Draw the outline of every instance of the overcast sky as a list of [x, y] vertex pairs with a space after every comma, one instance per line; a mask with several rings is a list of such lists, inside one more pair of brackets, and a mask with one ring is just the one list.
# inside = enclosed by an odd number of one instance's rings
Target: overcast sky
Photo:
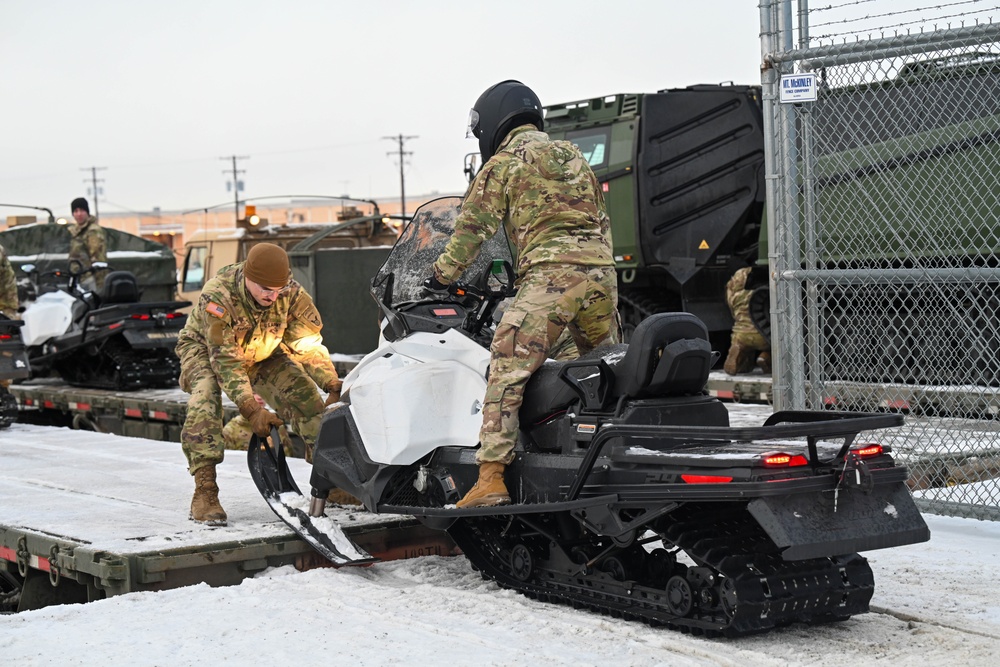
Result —
[[[239, 162], [248, 197], [290, 194], [352, 195], [361, 198], [399, 196], [398, 143], [382, 137], [405, 135], [407, 196], [463, 190], [463, 155], [479, 149], [464, 133], [469, 108], [484, 88], [506, 78], [517, 78], [534, 88], [545, 105], [622, 92], [646, 92], [701, 83], [759, 83], [759, 11], [755, 0], [682, 1], [678, 0], [420, 0], [290, 0], [283, 2], [248, 0], [89, 0], [0, 0], [0, 83], [3, 129], [0, 140], [0, 202], [44, 206], [68, 217], [70, 200], [86, 193], [89, 166], [103, 167], [101, 212], [181, 210], [230, 201], [224, 156], [249, 156]], [[0, 218], [32, 212], [0, 207]]]

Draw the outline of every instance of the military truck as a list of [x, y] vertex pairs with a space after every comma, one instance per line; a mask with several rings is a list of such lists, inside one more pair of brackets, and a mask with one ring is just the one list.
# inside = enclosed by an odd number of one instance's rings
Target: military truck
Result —
[[383, 262], [398, 235], [397, 220], [380, 214], [351, 218], [335, 223], [295, 223], [272, 225], [252, 212], [238, 221], [236, 229], [198, 231], [185, 242], [185, 253], [180, 276], [180, 298], [196, 303], [204, 283], [224, 266], [245, 260], [248, 252], [256, 243], [267, 242], [281, 246], [288, 252], [293, 276], [314, 299], [324, 322], [324, 343], [329, 350], [345, 354], [364, 354], [375, 348], [378, 337], [378, 309], [369, 296], [369, 282]]
[[[581, 148], [602, 184], [612, 224], [623, 324], [627, 332], [651, 313], [670, 310], [690, 311], [707, 323], [715, 350], [727, 351], [731, 320], [725, 298], [725, 284], [738, 266], [767, 264], [763, 119], [760, 89], [756, 86], [700, 85], [648, 94], [619, 94], [546, 107], [546, 131], [554, 138], [570, 140]], [[1000, 93], [1000, 56], [974, 53], [908, 63], [893, 80], [823, 90], [823, 103], [812, 111], [813, 132], [825, 138], [813, 168], [822, 224], [818, 225], [817, 266], [828, 269], [995, 268], [1000, 254], [995, 221], [1000, 212], [995, 154], [1000, 128], [995, 102]], [[825, 373], [833, 381], [1000, 385], [999, 284], [988, 278], [969, 290], [904, 283], [889, 289], [859, 285], [827, 290], [822, 306]], [[964, 323], [948, 316], [950, 302], [977, 309], [983, 320], [972, 333]], [[750, 309], [760, 329], [769, 329], [770, 310], [766, 285]], [[962, 185], [946, 195], [929, 197], [921, 185], [947, 177]], [[924, 112], [946, 103], [950, 113]], [[871, 115], [875, 95], [882, 113]], [[859, 201], [879, 202], [879, 206], [857, 206]], [[876, 359], [864, 350], [880, 350]]]
[[[144, 302], [173, 301], [176, 297], [176, 261], [171, 250], [166, 246], [120, 230], [105, 228], [109, 268], [116, 270], [128, 271], [134, 274], [140, 288], [140, 300]], [[68, 226], [54, 223], [38, 223], [18, 226], [0, 232], [0, 244], [5, 247], [19, 283], [27, 277], [21, 267], [27, 264], [33, 264], [39, 273], [60, 270], [67, 273], [70, 268], [68, 256], [71, 233]]]
[[626, 337], [641, 320], [658, 311], [688, 311], [704, 321], [710, 332], [714, 349], [727, 350], [732, 321], [725, 299], [725, 284], [738, 267], [757, 263], [765, 200], [763, 120], [759, 86], [700, 85], [645, 94], [620, 94], [549, 106], [545, 110], [546, 132], [554, 139], [567, 139], [580, 147], [601, 183], [612, 224], [615, 258], [618, 269], [620, 308]]

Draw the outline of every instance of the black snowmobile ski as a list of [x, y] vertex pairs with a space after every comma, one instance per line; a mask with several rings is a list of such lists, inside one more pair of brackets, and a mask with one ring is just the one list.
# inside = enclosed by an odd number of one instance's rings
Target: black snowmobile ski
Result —
[[377, 560], [350, 539], [333, 520], [323, 517], [311, 517], [308, 512], [295, 505], [292, 500], [303, 499], [302, 504], [308, 507], [308, 501], [298, 488], [287, 465], [277, 430], [273, 429], [270, 438], [252, 437], [248, 447], [248, 467], [255, 484], [275, 514], [324, 557], [332, 563], [339, 565], [358, 565], [371, 563]]

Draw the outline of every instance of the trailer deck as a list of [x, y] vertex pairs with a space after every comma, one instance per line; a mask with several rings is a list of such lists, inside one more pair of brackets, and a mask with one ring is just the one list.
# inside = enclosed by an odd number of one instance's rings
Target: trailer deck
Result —
[[[179, 444], [17, 423], [0, 434], [0, 572], [6, 572], [9, 586], [15, 572], [23, 582], [18, 611], [54, 603], [88, 601], [135, 591], [155, 591], [204, 582], [213, 585], [235, 584], [266, 568], [290, 564], [304, 570], [328, 564], [278, 519], [259, 495], [247, 469], [245, 452], [227, 451], [227, 458], [218, 468], [220, 499], [229, 516], [229, 526], [215, 528], [193, 523], [187, 518], [193, 485]], [[332, 507], [327, 511], [354, 541], [382, 560], [454, 552], [454, 546], [444, 532], [432, 531], [410, 517], [371, 514], [361, 509]], [[288, 460], [297, 480], [308, 481], [309, 465], [301, 459]]]

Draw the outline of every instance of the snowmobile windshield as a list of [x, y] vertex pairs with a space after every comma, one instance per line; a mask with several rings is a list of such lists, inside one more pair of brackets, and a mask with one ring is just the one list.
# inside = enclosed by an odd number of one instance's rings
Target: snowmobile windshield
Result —
[[[386, 304], [393, 308], [401, 304], [424, 300], [422, 281], [433, 273], [433, 264], [444, 249], [453, 234], [462, 199], [458, 197], [445, 197], [427, 202], [415, 212], [412, 219], [402, 232], [385, 262], [372, 281], [372, 294], [379, 303]], [[501, 230], [484, 243], [477, 258], [459, 278], [457, 282], [468, 285], [480, 286], [489, 275], [493, 260], [500, 259], [513, 263], [505, 232]]]

